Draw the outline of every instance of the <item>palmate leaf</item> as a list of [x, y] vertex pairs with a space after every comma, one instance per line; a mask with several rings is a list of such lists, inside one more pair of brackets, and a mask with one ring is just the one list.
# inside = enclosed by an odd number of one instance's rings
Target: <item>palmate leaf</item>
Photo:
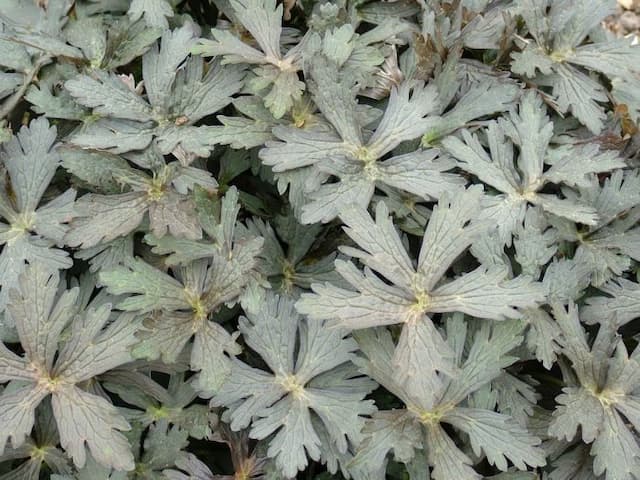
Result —
[[[482, 189], [474, 187], [467, 190], [460, 190], [450, 198], [446, 193], [435, 208], [427, 226], [417, 266], [413, 265], [389, 216], [385, 204], [381, 202], [377, 204], [375, 221], [363, 209], [353, 208], [344, 211], [341, 217], [347, 226], [344, 231], [355, 241], [359, 248], [344, 247], [343, 251], [358, 259], [367, 267], [363, 274], [351, 263], [336, 260], [336, 269], [353, 288], [347, 289], [326, 283], [312, 285], [313, 294], [303, 294], [297, 304], [298, 310], [314, 320], [327, 320], [332, 324], [354, 329], [385, 325], [404, 324], [394, 363], [398, 368], [398, 377], [406, 381], [419, 382], [440, 379], [432, 374], [436, 371], [451, 372], [452, 354], [441, 338], [428, 315], [434, 313], [459, 311], [485, 318], [500, 320], [520, 317], [521, 313], [516, 309], [535, 305], [542, 300], [544, 293], [540, 286], [523, 276], [508, 281], [505, 271], [499, 268], [486, 269], [481, 267], [448, 283], [442, 283], [444, 274], [453, 261], [471, 244], [475, 237], [487, 229], [486, 224], [475, 222], [468, 223], [477, 213], [481, 205]], [[386, 283], [373, 272], [377, 272], [393, 285]]]
[[576, 263], [591, 272], [591, 284], [599, 288], [608, 281], [631, 268], [633, 260], [640, 259], [640, 229], [636, 228], [640, 214], [640, 178], [634, 170], [616, 170], [602, 184], [594, 178], [589, 185], [580, 189], [572, 200], [592, 206], [598, 213], [599, 221], [587, 230], [579, 232], [576, 226], [556, 220], [552, 222], [558, 230], [562, 239], [578, 243], [573, 259]]
[[462, 179], [453, 173], [444, 173], [454, 165], [436, 150], [417, 151], [381, 161], [382, 157], [405, 141], [419, 137], [427, 127], [429, 120], [425, 117], [437, 107], [437, 93], [434, 87], [406, 82], [392, 92], [385, 112], [373, 134], [365, 143], [361, 118], [357, 113], [352, 79], [342, 76], [331, 61], [319, 59], [311, 73], [315, 84], [313, 97], [320, 110], [334, 128], [335, 132], [304, 130], [281, 126], [274, 128], [273, 133], [282, 141], [266, 143], [267, 147], [259, 152], [264, 164], [271, 166], [276, 173], [296, 171], [305, 167], [314, 166], [324, 173], [341, 179], [339, 183], [326, 183], [308, 196], [311, 200], [302, 209], [301, 219], [303, 223], [327, 222], [335, 218], [343, 207], [351, 203], [367, 206], [377, 185], [384, 185], [425, 198], [437, 198], [444, 191], [462, 183]]
[[582, 44], [589, 34], [606, 16], [615, 11], [615, 2], [590, 0], [564, 0], [557, 2], [538, 2], [531, 0], [522, 0], [517, 3], [516, 9], [527, 25], [533, 40], [526, 40], [521, 51], [512, 53], [512, 71], [552, 86], [559, 110], [563, 113], [571, 112], [575, 117], [595, 134], [599, 134], [603, 128], [606, 115], [601, 105], [609, 100], [605, 86], [588, 75], [589, 71], [599, 72], [612, 80], [618, 78], [638, 85], [637, 75], [640, 58], [640, 49], [627, 39], [619, 39], [602, 42]]
[[[143, 313], [158, 312], [145, 321], [145, 327], [138, 335], [140, 341], [133, 351], [136, 356], [153, 359], [161, 357], [167, 362], [174, 362], [189, 340], [194, 337], [191, 359], [191, 367], [200, 373], [198, 380], [200, 389], [214, 392], [228, 376], [230, 369], [228, 356], [241, 352], [233, 336], [208, 317], [224, 305], [236, 303], [251, 279], [262, 244], [262, 238], [255, 238], [248, 242], [234, 242], [233, 233], [236, 212], [228, 218], [222, 217], [222, 225], [207, 225], [208, 232], [220, 242], [210, 246], [201, 257], [175, 270], [178, 280], [139, 259], [100, 274], [100, 281], [115, 295], [130, 295], [117, 305], [122, 310]], [[233, 190], [228, 193], [223, 202], [230, 203], [235, 209], [237, 198]]]
[[[432, 468], [431, 477], [437, 480], [456, 478], [474, 480], [482, 477], [472, 468], [474, 462], [456, 446], [449, 432], [442, 427], [446, 423], [467, 434], [476, 455], [485, 454], [488, 461], [502, 471], [508, 470], [507, 459], [519, 469], [526, 470], [527, 465], [545, 465], [544, 452], [536, 446], [541, 442], [508, 415], [483, 409], [466, 407], [465, 402], [469, 395], [486, 385], [501, 374], [502, 369], [516, 361], [518, 357], [506, 355], [522, 342], [522, 326], [519, 322], [485, 323], [473, 333], [467, 331], [467, 325], [460, 317], [447, 321], [447, 342], [456, 355], [455, 362], [459, 368], [450, 380], [444, 379], [440, 391], [421, 390], [421, 385], [414, 383], [402, 383], [397, 377], [393, 364], [394, 345], [390, 333], [384, 329], [358, 331], [355, 335], [365, 357], [356, 361], [363, 371], [403, 401], [407, 408], [376, 412], [364, 430], [365, 438], [354, 460], [354, 468], [374, 472], [384, 464], [386, 455], [393, 449], [397, 460], [406, 463], [413, 459], [418, 450], [424, 449], [429, 464]], [[470, 347], [469, 355], [463, 359], [463, 347], [468, 340]]]
[[[260, 313], [241, 320], [240, 328], [249, 346], [261, 356], [271, 371], [267, 372], [250, 366], [238, 360], [234, 360], [231, 378], [212, 399], [212, 405], [231, 407], [227, 414], [231, 422], [231, 428], [235, 430], [251, 425], [250, 436], [259, 440], [275, 434], [269, 444], [267, 455], [274, 458], [279, 469], [285, 477], [290, 478], [308, 465], [307, 456], [315, 460], [320, 460], [321, 442], [316, 428], [324, 429], [329, 440], [339, 452], [346, 453], [349, 446], [359, 444], [364, 416], [375, 411], [372, 402], [362, 400], [376, 385], [372, 382], [358, 378], [357, 372], [348, 365], [357, 345], [340, 329], [328, 329], [318, 322], [307, 323], [296, 313], [291, 299], [268, 295]], [[312, 414], [321, 418], [316, 427], [311, 422]], [[297, 354], [293, 349], [297, 338], [301, 344]]]
[[[33, 426], [35, 409], [45, 397], [51, 395], [53, 411], [62, 446], [78, 468], [85, 465], [87, 447], [95, 458], [101, 464], [123, 470], [131, 470], [135, 466], [128, 442], [120, 432], [129, 429], [129, 425], [112, 404], [105, 399], [80, 389], [77, 385], [115, 367], [131, 361], [130, 349], [134, 341], [133, 333], [139, 327], [132, 316], [126, 315], [110, 320], [110, 305], [106, 304], [96, 308], [92, 307], [79, 314], [76, 302], [77, 288], [66, 292], [56, 300], [59, 280], [58, 275], [36, 265], [30, 267], [21, 275], [18, 288], [11, 291], [9, 310], [16, 325], [25, 356], [20, 358], [3, 347], [2, 354], [9, 362], [9, 368], [5, 368], [1, 380], [22, 380], [24, 385], [13, 391], [5, 391], [0, 397], [0, 420], [3, 426], [0, 436], [0, 450], [4, 450], [8, 438], [15, 449], [22, 444]], [[70, 334], [64, 346], [59, 347], [62, 328], [70, 325]], [[24, 364], [22, 371], [14, 369], [20, 363]]]
[[[631, 480], [640, 473], [640, 449], [634, 431], [638, 425], [638, 398], [635, 392], [640, 384], [638, 373], [638, 348], [630, 356], [621, 339], [615, 335], [615, 322], [603, 323], [590, 347], [586, 333], [579, 320], [578, 309], [572, 302], [567, 306], [553, 305], [554, 316], [563, 332], [562, 351], [570, 361], [577, 381], [575, 386], [566, 386], [556, 400], [559, 404], [553, 414], [553, 419], [549, 427], [549, 434], [557, 438], [572, 440], [580, 434], [582, 441], [592, 446], [590, 452], [593, 457], [593, 471], [595, 475], [603, 475], [606, 480], [620, 479]], [[630, 424], [624, 422], [622, 414], [629, 420]]]
[[[510, 112], [509, 118], [489, 125], [485, 132], [490, 154], [488, 155], [479, 138], [467, 131], [462, 131], [462, 139], [452, 136], [445, 138], [443, 144], [446, 150], [459, 161], [460, 168], [474, 175], [483, 182], [497, 190], [499, 194], [487, 198], [480, 218], [494, 222], [498, 225], [498, 238], [507, 245], [511, 244], [513, 232], [524, 219], [530, 205], [537, 205], [545, 212], [587, 225], [596, 225], [599, 221], [596, 209], [589, 204], [573, 196], [564, 198], [540, 192], [547, 183], [583, 187], [591, 185], [593, 174], [618, 169], [625, 166], [624, 160], [610, 151], [600, 151], [596, 144], [552, 148], [550, 143], [553, 132], [553, 124], [546, 115], [541, 98], [531, 91], [523, 97], [517, 111]], [[519, 154], [516, 161], [514, 147], [518, 148]], [[545, 164], [551, 165], [547, 170]]]
[[127, 13], [132, 20], [135, 21], [142, 17], [147, 25], [152, 27], [167, 28], [169, 25], [166, 17], [172, 17], [174, 14], [171, 5], [165, 0], [133, 0]]
[[[106, 194], [90, 193], [83, 196], [76, 202], [77, 215], [65, 239], [68, 245], [89, 248], [119, 239], [133, 232], [147, 217], [151, 231], [159, 238], [169, 233], [179, 238], [197, 239], [202, 237], [202, 230], [197, 217], [195, 203], [189, 193], [197, 186], [211, 191], [217, 187], [217, 183], [210, 173], [190, 166], [184, 166], [176, 161], [166, 164], [155, 144], [143, 153], [149, 164], [140, 165], [153, 169], [152, 177], [142, 170], [132, 168], [123, 158], [111, 154], [85, 153], [69, 150], [64, 153], [66, 167], [80, 178], [100, 188], [110, 191], [119, 185], [118, 192], [125, 184], [130, 188], [129, 192]], [[137, 161], [141, 160], [137, 157], [129, 157]]]
[[68, 268], [73, 264], [67, 253], [54, 247], [60, 245], [67, 229], [67, 224], [74, 215], [75, 190], [70, 189], [42, 206], [41, 201], [60, 163], [60, 158], [55, 145], [57, 131], [55, 127], [51, 127], [44, 116], [32, 121], [29, 127], [25, 126], [21, 128], [18, 134], [2, 145], [0, 156], [7, 175], [2, 181], [2, 192], [0, 196], [0, 218], [7, 223], [0, 222], [0, 243], [4, 244], [0, 258], [0, 313], [5, 307], [9, 287], [16, 284], [27, 263], [40, 263], [51, 271]]
[[250, 33], [258, 44], [259, 50], [245, 43], [229, 31], [215, 28], [211, 32], [213, 39], [201, 39], [191, 51], [208, 56], [222, 56], [224, 64], [251, 64], [258, 65], [252, 70], [257, 76], [248, 83], [250, 88], [263, 96], [264, 104], [272, 113], [276, 119], [283, 117], [300, 98], [306, 83], [299, 81], [297, 72], [301, 69], [301, 46], [294, 47], [284, 54], [281, 53], [282, 16], [283, 9], [282, 5], [276, 6], [275, 0], [230, 0], [229, 3], [236, 20]]
[[[188, 56], [195, 39], [195, 26], [186, 23], [182, 28], [164, 32], [159, 46], [153, 45], [143, 57], [143, 79], [147, 96], [146, 100], [120, 77], [96, 69], [92, 76], [82, 74], [66, 82], [65, 87], [78, 103], [91, 108], [97, 113], [104, 114], [106, 118], [86, 125], [69, 139], [72, 143], [83, 148], [104, 149], [117, 154], [146, 148], [155, 137], [160, 153], [169, 154], [180, 145], [185, 151], [198, 156], [207, 156], [213, 148], [214, 137], [210, 138], [207, 126], [194, 126], [201, 118], [214, 113], [231, 102], [231, 95], [241, 90], [244, 73], [241, 68], [231, 66], [222, 68], [219, 62], [213, 62], [205, 73], [202, 59]], [[122, 136], [128, 137], [123, 144]]]
[[[5, 448], [4, 454], [0, 455], [0, 462], [13, 462], [14, 468], [1, 475], [0, 480], [38, 480], [41, 472], [45, 472], [47, 468], [52, 472], [61, 473], [71, 473], [71, 467], [68, 459], [58, 446], [59, 440], [55, 419], [52, 415], [52, 411], [48, 402], [43, 402], [36, 412], [36, 421], [33, 434], [27, 439], [23, 445], [17, 448]], [[26, 460], [19, 465], [15, 460]]]

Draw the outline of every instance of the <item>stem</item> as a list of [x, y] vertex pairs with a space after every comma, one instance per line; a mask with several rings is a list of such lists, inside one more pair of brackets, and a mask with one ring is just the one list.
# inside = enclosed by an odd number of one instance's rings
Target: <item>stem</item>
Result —
[[32, 68], [26, 76], [25, 80], [19, 89], [3, 103], [0, 109], [0, 119], [7, 117], [13, 110], [25, 94], [28, 88], [39, 72], [42, 67], [51, 61], [51, 57], [46, 55], [38, 58]]

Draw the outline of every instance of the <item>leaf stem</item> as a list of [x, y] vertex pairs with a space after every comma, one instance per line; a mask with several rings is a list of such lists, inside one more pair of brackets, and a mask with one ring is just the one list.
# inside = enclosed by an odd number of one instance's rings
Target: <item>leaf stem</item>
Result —
[[37, 75], [42, 67], [51, 61], [51, 57], [47, 55], [43, 55], [37, 59], [31, 70], [25, 76], [25, 80], [19, 89], [3, 103], [0, 109], [0, 120], [8, 116], [18, 104]]

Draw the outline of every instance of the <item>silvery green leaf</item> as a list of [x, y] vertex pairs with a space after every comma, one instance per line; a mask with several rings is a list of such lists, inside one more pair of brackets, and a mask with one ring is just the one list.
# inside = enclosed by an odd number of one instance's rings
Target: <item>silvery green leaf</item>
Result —
[[597, 134], [602, 130], [606, 116], [598, 102], [604, 103], [608, 100], [606, 93], [603, 87], [585, 74], [570, 65], [563, 64], [556, 67], [556, 71], [551, 77], [554, 93], [557, 97], [557, 103], [561, 111], [570, 112], [592, 131]]
[[273, 125], [252, 119], [240, 117], [232, 117], [221, 115], [217, 117], [223, 126], [213, 126], [208, 130], [209, 136], [213, 138], [216, 144], [228, 145], [235, 149], [247, 149], [263, 145], [274, 138], [271, 131]]
[[73, 255], [77, 258], [87, 260], [90, 265], [89, 270], [92, 274], [103, 270], [107, 271], [112, 269], [117, 265], [123, 264], [133, 258], [134, 250], [133, 235], [128, 236], [120, 237], [110, 242], [102, 243], [97, 246], [78, 251]]
[[507, 110], [514, 101], [519, 89], [513, 84], [504, 84], [487, 81], [475, 83], [462, 95], [453, 108], [439, 117], [435, 118], [427, 133], [431, 142], [464, 126], [473, 120]]
[[86, 462], [86, 455], [85, 442], [92, 455], [98, 463], [110, 466], [119, 470], [132, 470], [134, 466], [134, 460], [127, 439], [117, 431], [129, 430], [130, 426], [113, 405], [103, 398], [84, 391], [72, 385], [61, 389], [53, 396], [52, 403], [53, 411], [58, 424], [61, 446], [73, 459], [76, 467], [83, 467]]
[[553, 124], [547, 115], [541, 97], [533, 92], [528, 92], [522, 97], [517, 110], [510, 112], [510, 122], [500, 123], [507, 135], [520, 150], [518, 165], [523, 174], [522, 180], [523, 184], [528, 187], [533, 185], [542, 177], [545, 155], [553, 133]]
[[130, 22], [124, 17], [118, 17], [116, 21], [110, 24], [107, 34], [107, 43], [105, 57], [101, 59], [101, 67], [106, 70], [110, 70], [122, 66], [127, 65], [138, 57], [143, 55], [162, 34], [162, 29], [158, 28], [147, 28], [145, 21]]
[[119, 156], [103, 152], [92, 151], [70, 148], [59, 148], [58, 151], [61, 157], [63, 167], [72, 174], [99, 191], [106, 193], [119, 193], [122, 188], [121, 183], [117, 181], [118, 176], [123, 176], [131, 173], [133, 169], [129, 166], [128, 162]]
[[609, 177], [605, 179], [601, 186], [599, 183], [593, 182], [585, 188], [580, 188], [580, 195], [583, 200], [594, 207], [597, 211], [600, 220], [598, 226], [606, 225], [624, 213], [640, 203], [640, 173], [636, 170], [625, 170], [619, 169], [613, 171]]
[[153, 360], [160, 359], [163, 363], [172, 364], [179, 361], [187, 343], [194, 336], [191, 328], [193, 321], [193, 314], [189, 312], [163, 312], [149, 317], [143, 322], [143, 328], [136, 335], [140, 342], [132, 348], [132, 353], [135, 358]]
[[179, 65], [185, 60], [195, 40], [195, 28], [193, 24], [186, 23], [185, 25], [172, 31], [166, 30], [161, 37], [160, 47], [155, 43], [144, 56], [142, 65], [145, 87], [150, 104], [159, 109], [166, 109], [170, 101], [171, 88], [175, 81]]
[[39, 81], [38, 85], [31, 85], [27, 91], [24, 98], [32, 105], [32, 109], [38, 114], [42, 114], [50, 118], [57, 118], [82, 121], [88, 113], [84, 107], [75, 102], [69, 93], [65, 90], [56, 86], [58, 79], [44, 77]]
[[536, 46], [529, 44], [521, 52], [512, 52], [511, 55], [512, 60], [511, 69], [514, 73], [524, 75], [530, 78], [535, 77], [537, 69], [544, 74], [550, 74], [553, 66], [553, 60], [547, 56], [544, 50]]
[[203, 61], [199, 58], [190, 57], [183, 70], [179, 71], [175, 81], [171, 109], [187, 117], [187, 124], [191, 125], [204, 117], [220, 110], [231, 102], [231, 96], [241, 89], [245, 73], [241, 67], [228, 65], [223, 67], [219, 61], [214, 61], [207, 65], [207, 72], [203, 74], [204, 67]]
[[[471, 336], [473, 342], [465, 360], [461, 364], [458, 370], [447, 387], [440, 402], [457, 404], [464, 400], [467, 396], [500, 375], [502, 370], [515, 362], [517, 357], [508, 354], [520, 345], [523, 339], [522, 335], [523, 325], [517, 321], [506, 321], [502, 322], [484, 322]], [[450, 343], [455, 338], [449, 334], [448, 341]], [[451, 327], [448, 323], [448, 334]]]
[[134, 22], [142, 17], [147, 25], [152, 27], [165, 28], [165, 29], [169, 27], [167, 17], [173, 17], [174, 13], [171, 5], [164, 0], [133, 0], [127, 13], [130, 18]]
[[610, 296], [597, 296], [586, 299], [586, 306], [582, 311], [582, 320], [588, 323], [594, 323], [607, 322], [612, 320], [618, 326], [625, 325], [640, 315], [640, 285], [624, 278], [618, 278], [598, 287], [605, 293]]
[[141, 259], [137, 258], [123, 266], [118, 266], [112, 270], [101, 272], [99, 277], [102, 284], [114, 295], [130, 294], [117, 307], [126, 311], [149, 312], [159, 308], [167, 310], [173, 310], [190, 309], [188, 295], [181, 283], [172, 277], [151, 266]]
[[620, 38], [611, 41], [580, 46], [574, 51], [569, 60], [571, 63], [585, 67], [591, 70], [599, 71], [610, 77], [628, 77], [630, 64], [635, 66], [640, 63], [640, 49], [634, 47], [630, 39], [626, 38]]
[[452, 312], [457, 311], [481, 318], [489, 318], [499, 320], [510, 318], [520, 318], [522, 313], [515, 309], [534, 307], [543, 301], [545, 297], [545, 291], [541, 285], [522, 275], [512, 280], [507, 279], [505, 269], [500, 267], [488, 269], [481, 267], [431, 291], [431, 311], [438, 312]]
[[[231, 428], [237, 429], [252, 424], [250, 434], [252, 438], [263, 439], [275, 432], [269, 444], [268, 456], [274, 458], [279, 470], [288, 478], [307, 465], [307, 456], [319, 461], [321, 441], [311, 421], [311, 411], [318, 416], [330, 439], [340, 453], [346, 453], [348, 446], [359, 443], [365, 415], [372, 413], [374, 409], [371, 402], [363, 401], [364, 396], [375, 386], [368, 382], [358, 382], [354, 379], [355, 373], [337, 374], [341, 365], [347, 365], [357, 347], [353, 339], [346, 338], [346, 332], [339, 329], [327, 329], [321, 322], [305, 323], [296, 312], [291, 299], [268, 294], [266, 298], [266, 309], [250, 316], [240, 324], [248, 343], [266, 362], [272, 372], [263, 371], [234, 360], [231, 378], [214, 396], [212, 404], [230, 406]], [[297, 354], [293, 348], [297, 336], [300, 346]]]
[[312, 284], [312, 290], [315, 295], [303, 293], [297, 305], [297, 309], [311, 318], [326, 319], [333, 323], [353, 329], [400, 323], [411, 313], [411, 301], [400, 288], [390, 286], [377, 277], [370, 273], [361, 274], [354, 265], [336, 259], [336, 271], [351, 284], [352, 280], [358, 286], [358, 292], [335, 286], [329, 283], [319, 284]]
[[37, 387], [33, 382], [22, 387], [18, 387], [12, 391], [5, 391], [0, 394], [0, 420], [2, 421], [3, 429], [0, 433], [0, 453], [4, 451], [10, 438], [12, 448], [19, 448], [31, 432], [35, 422], [35, 417], [34, 413], [37, 406], [49, 393], [45, 389]]
[[357, 453], [352, 464], [356, 469], [363, 468], [372, 471], [385, 465], [386, 456], [392, 451], [396, 460], [407, 464], [414, 457], [416, 449], [420, 449], [423, 444], [422, 431], [406, 411], [399, 411], [381, 411], [374, 413], [363, 429], [364, 440]]
[[481, 187], [475, 186], [467, 189], [445, 194], [434, 208], [425, 231], [420, 252], [418, 259], [417, 270], [420, 275], [420, 282], [422, 287], [429, 290], [433, 288], [442, 277], [451, 264], [469, 247], [474, 239], [486, 230], [486, 225], [481, 222], [470, 221], [479, 213], [483, 196], [483, 191]]
[[497, 401], [498, 411], [503, 414], [511, 417], [520, 425], [526, 428], [531, 433], [543, 439], [547, 436], [539, 436], [537, 432], [533, 429], [529, 429], [530, 418], [534, 414], [537, 403], [541, 397], [536, 390], [538, 384], [535, 380], [528, 376], [523, 376], [521, 379], [504, 370], [502, 374], [491, 382], [491, 388], [496, 393]]
[[[13, 446], [18, 447], [22, 441], [21, 436], [30, 431], [33, 425], [33, 413], [37, 405], [51, 393], [53, 410], [62, 445], [77, 466], [82, 467], [86, 460], [85, 441], [96, 458], [105, 465], [123, 469], [133, 469], [133, 459], [127, 440], [117, 430], [126, 430], [130, 427], [113, 405], [105, 399], [79, 389], [74, 385], [131, 360], [129, 349], [134, 338], [135, 325], [130, 316], [103, 329], [110, 312], [110, 305], [106, 304], [96, 310], [91, 309], [78, 315], [80, 307], [76, 303], [77, 290], [65, 291], [58, 297], [59, 274], [50, 272], [42, 265], [36, 264], [28, 267], [20, 277], [17, 289], [12, 290], [9, 309], [18, 329], [26, 358], [34, 375], [17, 390], [0, 395], [1, 414], [12, 417], [11, 423], [3, 421], [3, 425], [11, 425], [0, 437], [0, 444], [4, 447], [7, 437], [13, 437]], [[60, 352], [56, 353], [63, 329], [70, 322], [72, 333]], [[21, 397], [20, 412], [16, 412], [13, 396], [17, 394]], [[17, 378], [26, 378], [24, 372]]]
[[149, 211], [150, 231], [157, 237], [162, 237], [168, 233], [175, 237], [181, 237], [194, 240], [202, 237], [202, 232], [195, 211], [195, 206], [192, 199], [174, 192], [166, 192], [159, 201], [153, 202], [149, 207]]
[[560, 349], [557, 341], [560, 335], [560, 329], [550, 315], [544, 310], [539, 307], [534, 309], [523, 309], [523, 320], [529, 324], [529, 328], [527, 332], [526, 339], [527, 345], [547, 370], [551, 369], [556, 359]]
[[254, 72], [258, 75], [248, 82], [248, 86], [253, 93], [262, 93], [271, 85], [271, 90], [264, 97], [264, 104], [272, 113], [275, 119], [281, 119], [293, 106], [295, 102], [300, 101], [305, 87], [304, 83], [300, 81], [295, 70], [283, 70], [275, 66], [269, 65], [254, 67]]
[[175, 467], [179, 468], [182, 471], [187, 472], [187, 474], [173, 470], [163, 470], [163, 475], [170, 480], [215, 480], [216, 477], [205, 463], [201, 461], [194, 455], [189, 453], [180, 456], [175, 463]]
[[415, 85], [405, 82], [398, 88], [392, 90], [386, 110], [372, 137], [368, 140], [367, 149], [371, 155], [378, 158], [392, 150], [404, 141], [417, 138], [425, 132], [429, 120], [425, 117], [436, 110], [438, 106], [437, 92], [434, 86]]
[[92, 76], [81, 75], [66, 82], [65, 87], [78, 103], [93, 109], [95, 113], [105, 116], [114, 117], [143, 122], [151, 120], [153, 114], [151, 106], [138, 94], [134, 91], [118, 76], [112, 73], [94, 69]]
[[414, 267], [389, 214], [387, 207], [383, 202], [379, 202], [376, 207], [375, 222], [370, 216], [365, 209], [352, 207], [342, 211], [341, 218], [345, 225], [344, 230], [363, 250], [347, 247], [342, 247], [343, 252], [359, 260], [372, 269], [379, 272], [396, 285], [407, 288], [412, 286], [414, 271]]
[[87, 194], [80, 198], [76, 204], [77, 216], [65, 238], [67, 244], [72, 246], [93, 247], [102, 242], [108, 242], [128, 234], [140, 225], [149, 206], [149, 202], [144, 192], [131, 192], [122, 194], [110, 195]]
[[[338, 216], [341, 211], [341, 206], [348, 205], [357, 205], [365, 209], [374, 193], [375, 184], [368, 179], [357, 175], [346, 173], [343, 169], [340, 173], [341, 181], [337, 183], [332, 183], [321, 185], [317, 190], [312, 193], [307, 195], [309, 202], [302, 207], [302, 211], [300, 217], [302, 223], [309, 224], [320, 222], [326, 223]], [[335, 168], [331, 173], [338, 173], [339, 169]]]
[[420, 150], [407, 154], [395, 156], [378, 164], [378, 181], [404, 192], [410, 193], [426, 199], [438, 198], [445, 192], [465, 183], [462, 177], [454, 173], [444, 173], [454, 168], [455, 164], [453, 160], [442, 154], [436, 149]]
[[591, 174], [605, 172], [625, 167], [627, 163], [614, 151], [599, 151], [598, 144], [588, 144], [579, 148], [568, 148], [564, 149], [561, 147], [553, 152], [554, 159], [550, 169], [544, 173], [544, 177], [549, 181], [555, 183], [563, 183], [570, 186], [587, 187], [591, 184]]
[[4, 383], [14, 379], [29, 381], [33, 379], [35, 372], [31, 372], [25, 360], [14, 353], [7, 348], [4, 343], [0, 343], [0, 357], [2, 360], [2, 365], [0, 369], [0, 382]]
[[554, 412], [553, 420], [549, 427], [549, 434], [557, 438], [569, 441], [573, 440], [580, 428], [582, 440], [587, 443], [593, 442], [598, 436], [603, 423], [606, 411], [595, 396], [584, 388], [580, 387], [567, 387], [563, 389], [563, 393], [556, 398], [559, 405]]
[[275, 0], [230, 0], [230, 3], [235, 13], [242, 22], [245, 27], [253, 36], [266, 56], [275, 59], [280, 57], [280, 40], [282, 16], [282, 5], [276, 5]]
[[547, 264], [556, 253], [558, 237], [555, 231], [548, 227], [540, 210], [531, 208], [527, 210], [523, 223], [517, 227], [514, 240], [514, 244], [516, 251], [515, 258], [522, 268], [523, 273], [530, 275], [534, 278], [538, 278], [542, 268]]
[[293, 477], [300, 470], [304, 470], [308, 464], [307, 455], [314, 460], [320, 460], [320, 441], [311, 423], [310, 410], [302, 403], [289, 396], [285, 396], [274, 405], [264, 410], [266, 417], [255, 421], [251, 433], [252, 438], [263, 439], [277, 430], [276, 434], [270, 442], [267, 455], [275, 458], [276, 464], [285, 477]]
[[446, 431], [439, 424], [426, 429], [426, 445], [425, 449], [430, 464], [434, 466], [431, 475], [434, 480], [447, 480], [453, 478], [464, 480], [480, 480], [482, 477], [471, 468], [472, 462], [470, 458], [457, 448], [455, 444]]
[[167, 255], [165, 258], [165, 263], [170, 266], [187, 264], [192, 261], [205, 258], [211, 257], [218, 251], [218, 247], [212, 243], [186, 239], [182, 238], [178, 239], [168, 235], [159, 238], [151, 234], [145, 235], [145, 242], [153, 247], [152, 252], [159, 255]]
[[12, 289], [9, 295], [8, 311], [16, 324], [16, 328], [26, 357], [48, 369], [52, 367], [60, 335], [62, 331], [70, 321], [75, 312], [73, 307], [78, 294], [77, 289], [71, 290], [56, 300], [59, 282], [59, 277], [57, 273], [53, 273], [42, 268], [29, 268], [28, 273], [20, 277], [17, 290]]
[[488, 126], [486, 131], [491, 153], [491, 157], [485, 151], [477, 136], [472, 134], [467, 130], [461, 130], [462, 140], [454, 136], [443, 138], [442, 143], [446, 151], [450, 153], [457, 160], [462, 163], [461, 168], [476, 176], [483, 182], [506, 194], [515, 193], [519, 179], [518, 175], [513, 164], [513, 149], [511, 144], [507, 142], [503, 131], [497, 124], [493, 123]]
[[593, 470], [596, 475], [605, 475], [606, 480], [630, 480], [640, 475], [640, 448], [635, 437], [616, 410], [606, 408], [600, 434], [594, 442], [590, 453], [594, 457], [593, 464]]
[[388, 21], [390, 17], [397, 17], [401, 18], [406, 17], [410, 17], [420, 12], [420, 6], [410, 1], [404, 0], [390, 3], [384, 2], [373, 2], [359, 5], [358, 14], [362, 19], [364, 21], [376, 24], [382, 24]]
[[8, 292], [7, 285], [15, 285], [25, 267], [25, 263], [39, 263], [51, 270], [64, 269], [70, 267], [68, 254], [64, 251], [51, 248], [54, 244], [59, 243], [67, 230], [67, 224], [74, 215], [74, 207], [75, 191], [71, 189], [38, 208], [38, 206], [54, 175], [60, 162], [60, 157], [55, 148], [56, 129], [50, 126], [45, 118], [41, 117], [31, 122], [30, 127], [22, 127], [16, 136], [4, 143], [0, 155], [7, 173], [3, 186], [4, 195], [0, 196], [0, 214], [10, 225], [0, 224], [0, 241], [6, 244], [0, 256], [0, 302], [0, 310], [3, 309]]
[[260, 51], [250, 46], [245, 43], [232, 33], [226, 30], [212, 29], [211, 33], [214, 40], [208, 39], [200, 39], [196, 45], [190, 50], [194, 53], [210, 56], [224, 56], [225, 63], [238, 63], [261, 64], [265, 62], [265, 55]]
[[280, 172], [306, 166], [312, 165], [329, 157], [349, 155], [350, 151], [337, 135], [321, 131], [293, 129], [289, 127], [277, 126], [273, 128], [273, 133], [282, 142], [266, 142], [266, 148], [260, 149], [260, 157], [265, 165], [272, 166], [274, 172]]
[[153, 139], [153, 130], [150, 124], [142, 124], [137, 122], [121, 120], [101, 119], [93, 123], [88, 124], [69, 137], [70, 143], [82, 148], [96, 150], [105, 150], [116, 154], [123, 153], [135, 150], [141, 150], [147, 148]]
[[445, 415], [444, 420], [469, 435], [472, 448], [476, 455], [485, 454], [489, 463], [496, 466], [500, 471], [506, 471], [508, 467], [507, 459], [521, 470], [527, 470], [527, 465], [537, 467], [546, 465], [546, 461], [544, 451], [538, 447], [540, 440], [529, 433], [509, 417], [502, 414], [480, 409], [464, 408], [456, 408], [453, 412]]
[[103, 18], [98, 16], [92, 17], [84, 17], [78, 18], [66, 25], [65, 32], [68, 42], [77, 47], [82, 51], [85, 57], [90, 61], [92, 65], [99, 65], [102, 61], [105, 55], [107, 48], [107, 33]]
[[632, 78], [626, 78], [614, 78], [611, 82], [613, 87], [611, 93], [618, 104], [622, 104], [628, 107], [630, 118], [637, 123], [640, 116], [640, 95], [638, 92], [638, 82]]
[[221, 325], [213, 322], [205, 322], [196, 333], [191, 354], [191, 368], [199, 373], [195, 384], [199, 391], [216, 391], [227, 379], [231, 372], [231, 368], [229, 364], [229, 356], [240, 354], [241, 348], [235, 343], [235, 336], [230, 335]]
[[97, 308], [89, 307], [81, 317], [74, 320], [71, 326], [70, 338], [60, 350], [54, 371], [60, 372], [68, 382], [78, 383], [87, 380], [133, 360], [130, 351], [135, 341], [134, 334], [139, 325], [132, 314], [121, 315], [110, 323], [111, 304], [104, 304]]
[[16, 198], [16, 206], [19, 211], [30, 212], [35, 211], [60, 162], [60, 157], [54, 147], [57, 131], [55, 127], [51, 127], [45, 117], [39, 117], [31, 122], [29, 126], [22, 127], [16, 136], [3, 144], [0, 156], [12, 180], [12, 185]]
[[32, 67], [32, 60], [25, 46], [6, 40], [0, 39], [0, 47], [3, 52], [3, 56], [0, 60], [0, 65], [14, 71], [23, 73], [27, 70]]

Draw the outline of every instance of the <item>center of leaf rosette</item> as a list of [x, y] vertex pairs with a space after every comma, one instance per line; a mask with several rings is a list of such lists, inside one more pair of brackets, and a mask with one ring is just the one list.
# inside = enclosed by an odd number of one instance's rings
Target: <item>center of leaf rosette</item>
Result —
[[292, 395], [297, 400], [301, 399], [305, 397], [305, 391], [304, 386], [294, 374], [288, 374], [278, 378], [278, 382], [282, 387], [286, 391]]

